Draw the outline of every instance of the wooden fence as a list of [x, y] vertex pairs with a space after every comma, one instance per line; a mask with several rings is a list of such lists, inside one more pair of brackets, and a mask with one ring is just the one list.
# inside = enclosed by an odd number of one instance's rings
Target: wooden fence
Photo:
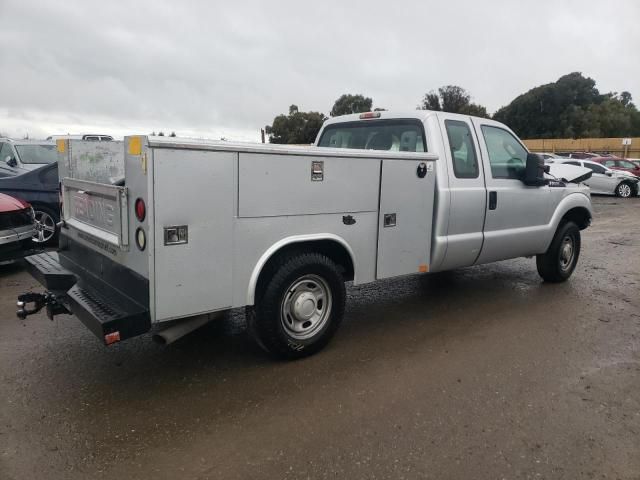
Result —
[[631, 138], [631, 145], [623, 146], [623, 138], [599, 138], [577, 139], [540, 139], [524, 140], [525, 145], [533, 152], [549, 152], [553, 153], [560, 152], [568, 152], [581, 151], [601, 153], [611, 153], [626, 158], [640, 158], [640, 137]]

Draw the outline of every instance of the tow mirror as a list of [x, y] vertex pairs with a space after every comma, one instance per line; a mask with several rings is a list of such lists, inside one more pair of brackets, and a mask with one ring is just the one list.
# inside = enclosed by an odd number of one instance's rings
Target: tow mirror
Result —
[[544, 174], [545, 170], [544, 159], [540, 155], [533, 153], [528, 153], [527, 155], [525, 173], [523, 183], [528, 186], [542, 186], [547, 184]]

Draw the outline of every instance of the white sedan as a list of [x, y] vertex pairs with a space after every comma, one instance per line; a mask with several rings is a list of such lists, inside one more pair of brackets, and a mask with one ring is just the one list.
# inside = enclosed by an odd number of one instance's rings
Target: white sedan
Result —
[[554, 163], [559, 163], [589, 168], [593, 172], [591, 177], [582, 183], [590, 187], [592, 193], [599, 194], [615, 195], [621, 197], [626, 198], [638, 195], [638, 184], [640, 178], [628, 172], [620, 170], [614, 170], [592, 161], [580, 159], [554, 159]]

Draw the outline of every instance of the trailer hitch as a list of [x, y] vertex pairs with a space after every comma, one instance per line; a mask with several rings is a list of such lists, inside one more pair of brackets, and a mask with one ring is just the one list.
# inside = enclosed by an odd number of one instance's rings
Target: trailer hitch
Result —
[[[51, 321], [56, 314], [70, 314], [69, 310], [59, 302], [57, 296], [50, 292], [47, 291], [43, 293], [28, 292], [20, 295], [18, 297], [17, 305], [18, 309], [16, 313], [18, 317], [23, 320], [28, 316], [39, 312], [42, 308], [46, 308], [47, 316]], [[32, 307], [28, 306], [33, 303]]]

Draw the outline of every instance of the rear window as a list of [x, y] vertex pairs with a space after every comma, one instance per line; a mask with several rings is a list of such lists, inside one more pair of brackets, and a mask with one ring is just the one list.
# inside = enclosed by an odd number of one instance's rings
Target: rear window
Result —
[[57, 162], [57, 151], [55, 145], [35, 145], [16, 145], [15, 147], [22, 163], [27, 164], [47, 164]]
[[318, 143], [318, 147], [344, 148], [351, 149], [367, 149], [389, 151], [426, 152], [427, 147], [422, 123], [418, 120], [406, 119], [377, 120], [359, 121], [339, 123], [330, 125], [325, 128]]

